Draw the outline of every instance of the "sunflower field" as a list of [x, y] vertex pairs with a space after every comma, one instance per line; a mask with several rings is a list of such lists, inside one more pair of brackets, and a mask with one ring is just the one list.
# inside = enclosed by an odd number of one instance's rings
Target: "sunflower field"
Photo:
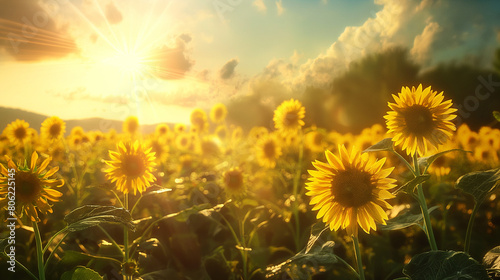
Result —
[[133, 115], [124, 120], [122, 131], [84, 131], [80, 126], [66, 132], [66, 122], [55, 116], [47, 118], [38, 129], [19, 119], [9, 124], [0, 135], [0, 215], [3, 221], [0, 236], [2, 279], [109, 279], [211, 279], [215, 280], [288, 279], [500, 279], [500, 197], [496, 191], [499, 182], [500, 130], [485, 126], [474, 132], [465, 124], [455, 126], [456, 110], [446, 93], [434, 91], [429, 85], [414, 87], [403, 86], [388, 105], [384, 123], [365, 128], [360, 134], [342, 133], [304, 124], [308, 109], [299, 100], [289, 99], [274, 109], [273, 128], [257, 126], [247, 131], [226, 121], [227, 107], [218, 103], [208, 112], [198, 108], [192, 111], [189, 125], [158, 124], [154, 133], [142, 134], [139, 120]]

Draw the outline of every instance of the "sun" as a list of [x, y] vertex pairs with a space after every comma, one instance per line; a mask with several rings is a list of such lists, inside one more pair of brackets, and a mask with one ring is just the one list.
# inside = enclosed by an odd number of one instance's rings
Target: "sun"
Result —
[[118, 51], [113, 55], [104, 59], [103, 63], [107, 64], [117, 69], [123, 74], [127, 76], [134, 77], [139, 76], [145, 72], [147, 67], [147, 61], [145, 55], [138, 52], [130, 51]]

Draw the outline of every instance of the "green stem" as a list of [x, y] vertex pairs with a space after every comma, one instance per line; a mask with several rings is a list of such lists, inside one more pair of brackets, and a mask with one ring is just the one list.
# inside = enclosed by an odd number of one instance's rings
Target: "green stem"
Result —
[[302, 172], [303, 150], [303, 134], [301, 129], [299, 135], [300, 133], [299, 155], [297, 164], [296, 168], [296, 173], [294, 177], [293, 186], [293, 194], [294, 200], [292, 205], [292, 209], [294, 217], [295, 223], [295, 233], [294, 238], [296, 250], [297, 252], [300, 248], [300, 228], [298, 208], [298, 189]]
[[417, 177], [415, 170], [413, 168], [407, 160], [394, 150], [390, 151], [393, 152], [404, 164], [405, 162], [405, 164], [415, 177]]
[[475, 203], [473, 210], [470, 217], [466, 233], [465, 244], [464, 248], [464, 252], [468, 254], [470, 249], [470, 244], [472, 232], [472, 230], [476, 214], [479, 208], [479, 203]]
[[[124, 225], [124, 263], [126, 263], [129, 261], [129, 257], [128, 238], [128, 230], [127, 226]], [[127, 211], [128, 209], [128, 193], [124, 194], [124, 207]], [[131, 279], [131, 276], [129, 275], [124, 271], [123, 272], [126, 280]]]
[[97, 226], [101, 229], [101, 230], [107, 237], [111, 242], [118, 250], [122, 256], [124, 259], [125, 257], [124, 252], [123, 252], [118, 244], [104, 228], [100, 225]]
[[37, 262], [38, 266], [39, 280], [45, 280], [45, 275], [44, 264], [43, 255], [42, 242], [39, 230], [37, 224], [38, 223], [34, 221], [32, 222], [35, 236], [36, 247], [37, 253]]
[[[437, 250], [437, 246], [434, 235], [430, 218], [427, 206], [422, 184], [418, 184], [417, 187], [418, 199], [424, 219], [425, 231], [429, 241], [431, 248], [431, 250], [435, 251]], [[418, 159], [417, 154], [415, 154], [414, 159], [414, 164], [415, 172], [416, 176], [420, 176], [420, 169], [418, 163]]]
[[56, 233], [50, 238], [45, 247], [44, 247], [42, 252], [45, 253], [49, 247], [55, 237], [56, 237], [60, 234], [66, 231], [67, 229], [67, 227], [66, 227], [62, 229]]
[[70, 232], [66, 232], [65, 234], [56, 245], [53, 249], [49, 255], [49, 256], [45, 262], [44, 266], [44, 270], [46, 270], [49, 262], [51, 259], [54, 253], [59, 247], [65, 238], [69, 233]]
[[359, 246], [358, 238], [357, 237], [353, 235], [352, 237], [355, 251], [355, 255], [357, 263], [359, 275], [359, 279], [361, 280], [365, 280], [365, 278], [362, 261], [361, 254]]

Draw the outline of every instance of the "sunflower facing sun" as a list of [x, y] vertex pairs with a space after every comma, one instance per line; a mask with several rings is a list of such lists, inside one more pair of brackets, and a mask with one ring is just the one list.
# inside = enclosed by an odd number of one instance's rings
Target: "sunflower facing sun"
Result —
[[396, 102], [388, 104], [391, 109], [385, 117], [388, 129], [388, 133], [394, 135], [393, 140], [397, 146], [402, 145], [402, 149], [409, 155], [413, 156], [417, 153], [422, 156], [429, 150], [445, 143], [453, 134], [456, 129], [455, 125], [451, 121], [457, 116], [453, 113], [458, 110], [452, 107], [452, 100], [443, 101], [444, 97], [442, 92], [438, 94], [429, 87], [423, 89], [421, 84], [416, 88], [402, 87], [401, 92], [397, 95], [393, 95]]
[[376, 223], [385, 224], [388, 217], [385, 211], [393, 207], [384, 200], [396, 197], [387, 190], [394, 188], [396, 180], [387, 177], [394, 168], [381, 169], [387, 159], [374, 160], [366, 154], [362, 154], [354, 147], [349, 155], [344, 145], [339, 145], [339, 157], [327, 150], [325, 154], [328, 162], [314, 161], [313, 166], [318, 170], [308, 170], [311, 176], [306, 184], [307, 195], [312, 197], [309, 204], [314, 205], [313, 210], [319, 210], [317, 218], [328, 224], [331, 230], [347, 229], [348, 234], [357, 237], [358, 225], [367, 233], [372, 229], [376, 230]]
[[150, 184], [156, 180], [153, 174], [152, 174], [155, 164], [155, 153], [151, 151], [152, 147], [146, 150], [137, 140], [133, 143], [129, 142], [120, 142], [117, 146], [119, 152], [109, 151], [109, 153], [111, 160], [105, 163], [110, 167], [105, 170], [106, 174], [106, 178], [112, 182], [116, 182], [118, 190], [126, 194], [133, 191], [134, 196], [138, 190], [142, 194]]
[[[62, 195], [59, 191], [52, 189], [52, 187], [60, 187], [64, 185], [64, 180], [51, 178], [57, 171], [60, 167], [54, 167], [47, 171], [45, 170], [51, 161], [50, 157], [44, 160], [40, 166], [37, 166], [38, 154], [33, 152], [29, 166], [26, 164], [20, 164], [16, 165], [10, 158], [6, 156], [8, 168], [15, 170], [14, 180], [16, 189], [16, 213], [20, 219], [24, 214], [32, 221], [39, 221], [38, 211], [44, 214], [52, 213], [52, 209], [49, 202], [57, 202]], [[0, 163], [0, 205], [2, 208], [6, 207], [9, 200], [8, 195], [8, 183], [9, 171]]]
[[300, 101], [292, 99], [285, 101], [278, 106], [274, 113], [274, 117], [273, 118], [276, 129], [285, 133], [295, 132], [301, 128], [305, 124], [303, 120], [305, 116], [305, 109]]

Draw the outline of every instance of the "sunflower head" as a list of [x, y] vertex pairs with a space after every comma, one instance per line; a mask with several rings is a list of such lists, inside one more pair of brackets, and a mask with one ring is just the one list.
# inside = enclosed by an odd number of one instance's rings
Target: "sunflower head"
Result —
[[123, 123], [123, 127], [122, 128], [123, 132], [124, 132], [130, 135], [133, 135], [139, 131], [140, 125], [137, 117], [135, 116], [128, 116]]
[[109, 153], [111, 160], [105, 162], [109, 167], [105, 170], [106, 174], [106, 178], [112, 182], [116, 182], [118, 190], [124, 193], [134, 192], [134, 196], [138, 190], [140, 194], [156, 180], [153, 174], [155, 163], [155, 156], [154, 152], [151, 152], [152, 148], [146, 149], [137, 141], [133, 142], [124, 142], [120, 141], [117, 146], [118, 152], [113, 151], [109, 151]]
[[372, 229], [376, 230], [376, 223], [385, 224], [388, 217], [385, 211], [393, 207], [384, 200], [395, 197], [388, 190], [394, 187], [395, 180], [387, 177], [394, 168], [381, 169], [385, 162], [385, 158], [378, 160], [369, 158], [367, 154], [361, 154], [359, 150], [353, 148], [349, 154], [344, 145], [338, 145], [339, 155], [335, 155], [329, 151], [325, 152], [327, 162], [315, 161], [312, 165], [318, 170], [308, 170], [311, 176], [306, 184], [307, 195], [311, 197], [310, 205], [314, 205], [313, 210], [318, 210], [317, 218], [329, 225], [331, 230], [346, 229], [350, 235], [357, 235], [359, 225], [367, 233]]
[[168, 125], [166, 124], [158, 124], [155, 129], [155, 133], [160, 137], [165, 136], [167, 136], [170, 131], [170, 129]]
[[392, 134], [395, 145], [401, 145], [408, 155], [412, 156], [416, 154], [423, 155], [430, 149], [446, 142], [453, 134], [456, 129], [455, 125], [451, 121], [457, 116], [453, 113], [458, 109], [451, 108], [452, 104], [451, 100], [443, 101], [444, 97], [442, 92], [438, 94], [436, 91], [432, 91], [430, 86], [424, 89], [420, 85], [416, 88], [402, 87], [401, 92], [397, 95], [393, 95], [395, 103], [389, 103], [389, 107], [393, 110], [388, 112], [385, 117], [389, 135]]
[[58, 140], [64, 135], [66, 127], [65, 122], [59, 118], [55, 116], [47, 118], [42, 124], [41, 127], [41, 133], [44, 138], [50, 141], [53, 141]]
[[236, 167], [237, 168], [232, 168], [225, 172], [223, 176], [224, 184], [226, 192], [231, 196], [239, 196], [245, 193], [244, 177], [243, 173], [240, 169]]
[[285, 133], [289, 133], [294, 132], [300, 129], [304, 124], [303, 118], [305, 117], [305, 109], [302, 105], [300, 101], [291, 99], [280, 104], [274, 112], [274, 116], [273, 118], [276, 129]]
[[201, 133], [205, 132], [208, 128], [208, 125], [206, 113], [201, 109], [197, 108], [199, 109], [194, 109], [191, 113], [190, 117], [190, 121], [192, 125], [192, 129], [193, 127], [197, 132], [201, 132]]
[[4, 131], [4, 133], [12, 144], [16, 145], [20, 145], [22, 144], [30, 137], [29, 132], [29, 123], [23, 120], [16, 119], [15, 121], [7, 125], [7, 126]]
[[258, 162], [261, 166], [270, 168], [274, 168], [276, 164], [276, 160], [281, 156], [282, 152], [281, 146], [274, 135], [267, 135], [259, 140], [256, 144], [256, 150]]
[[215, 130], [214, 134], [221, 140], [223, 140], [227, 139], [228, 135], [228, 130], [226, 126], [224, 125], [219, 125]]
[[[39, 221], [38, 212], [45, 214], [52, 213], [52, 206], [48, 202], [57, 202], [62, 195], [62, 193], [52, 188], [64, 186], [64, 180], [51, 177], [58, 171], [59, 167], [54, 167], [49, 170], [45, 170], [52, 159], [50, 157], [44, 160], [41, 165], [37, 166], [38, 154], [33, 151], [29, 166], [25, 161], [23, 165], [14, 163], [10, 158], [6, 156], [8, 168], [15, 171], [14, 179], [16, 190], [16, 215], [21, 218], [24, 214], [32, 221]], [[0, 204], [3, 208], [7, 206], [9, 199], [8, 192], [8, 185], [9, 171], [0, 163]]]
[[174, 126], [174, 132], [177, 133], [177, 134], [186, 132], [187, 128], [185, 124], [181, 123], [176, 123]]
[[227, 113], [227, 110], [225, 105], [221, 103], [218, 103], [213, 106], [210, 112], [210, 119], [215, 123], [220, 123], [224, 121], [226, 117]]

